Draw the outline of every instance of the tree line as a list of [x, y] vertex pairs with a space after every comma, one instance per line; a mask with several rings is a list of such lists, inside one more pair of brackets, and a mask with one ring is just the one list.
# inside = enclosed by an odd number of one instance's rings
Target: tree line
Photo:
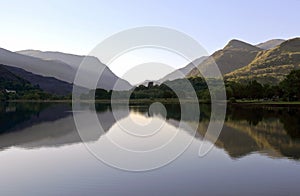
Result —
[[[212, 95], [216, 96], [218, 99], [218, 87], [222, 84], [222, 80], [212, 79], [205, 80], [198, 76], [197, 78], [179, 79], [165, 82], [159, 85], [150, 82], [147, 86], [141, 85], [129, 91], [121, 91], [115, 92], [119, 98], [142, 99], [163, 99], [176, 98], [180, 95], [187, 98], [192, 96], [190, 85], [193, 87], [194, 92], [196, 92], [198, 99], [209, 101]], [[256, 100], [260, 99], [278, 101], [300, 101], [300, 70], [293, 70], [285, 77], [283, 81], [276, 85], [266, 84], [261, 84], [255, 80], [249, 81], [246, 83], [242, 83], [230, 81], [225, 81], [225, 86], [227, 99], [233, 101], [237, 99]], [[83, 96], [84, 98], [88, 98], [95, 94], [95, 99], [111, 99], [112, 91], [107, 91], [103, 89], [97, 89], [96, 91], [92, 91], [87, 95]], [[208, 84], [213, 87], [210, 92], [208, 88]]]
[[[109, 91], [102, 89], [91, 90], [88, 94], [82, 94], [81, 99], [92, 99], [94, 94], [96, 100], [110, 100], [113, 93], [120, 99], [175, 99], [179, 97], [190, 98], [188, 97], [193, 97], [193, 92], [196, 92], [197, 98], [206, 101], [210, 101], [212, 95], [218, 98], [218, 93], [222, 90], [218, 87], [224, 82], [217, 79], [211, 79], [205, 80], [200, 77], [194, 77], [196, 78], [179, 79], [171, 81], [167, 81], [161, 84], [153, 84], [151, 81], [147, 86], [141, 85], [129, 91]], [[277, 101], [300, 101], [300, 70], [293, 70], [290, 74], [285, 77], [284, 80], [277, 85], [262, 84], [254, 80], [247, 83], [242, 83], [229, 81], [225, 81], [225, 86], [227, 99], [234, 101], [237, 99], [241, 99], [254, 100], [261, 99]], [[59, 96], [47, 93], [43, 91], [37, 86], [33, 86], [27, 83], [22, 84], [18, 83], [13, 83], [5, 81], [0, 81], [0, 101], [17, 99], [30, 100], [41, 100], [70, 99], [72, 96]], [[6, 93], [6, 88], [11, 89], [15, 89], [17, 93]], [[213, 87], [209, 91], [208, 86]]]

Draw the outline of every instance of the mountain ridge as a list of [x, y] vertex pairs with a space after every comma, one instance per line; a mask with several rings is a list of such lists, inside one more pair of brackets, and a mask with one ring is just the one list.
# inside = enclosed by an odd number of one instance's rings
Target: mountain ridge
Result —
[[255, 46], [265, 50], [268, 50], [275, 47], [279, 45], [285, 41], [287, 40], [281, 39], [272, 39], [258, 44]]
[[197, 77], [201, 76], [200, 72], [198, 71], [200, 70], [205, 74], [209, 75], [212, 70], [213, 72], [212, 67], [216, 67], [214, 66], [217, 65], [222, 75], [224, 75], [242, 67], [243, 67], [250, 63], [262, 49], [247, 43], [239, 40], [234, 39], [230, 41], [229, 41], [224, 48], [215, 52], [211, 55], [205, 60], [197, 66], [199, 68], [195, 68], [189, 72], [186, 76], [187, 77]]
[[[132, 87], [128, 81], [122, 79], [117, 76], [104, 64], [97, 58], [93, 56], [89, 56], [70, 54], [66, 53], [49, 51], [29, 50], [24, 50], [20, 51], [17, 51], [17, 53], [30, 56], [41, 59], [45, 59], [54, 60], [60, 61], [69, 65], [76, 71], [84, 60], [84, 63], [89, 63], [90, 67], [99, 68], [103, 69], [103, 71], [100, 78], [98, 83], [97, 88], [102, 88], [108, 90], [110, 90], [114, 88], [114, 84], [118, 81], [118, 86], [116, 90], [128, 90]], [[92, 77], [95, 77], [95, 73], [94, 70], [85, 70], [87, 80]], [[75, 73], [74, 76], [75, 78]]]

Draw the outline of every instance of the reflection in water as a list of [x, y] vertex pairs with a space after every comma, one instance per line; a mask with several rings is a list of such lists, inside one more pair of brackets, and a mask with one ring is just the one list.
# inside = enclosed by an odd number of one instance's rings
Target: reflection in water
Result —
[[[224, 149], [232, 158], [239, 158], [257, 152], [272, 157], [284, 157], [291, 158], [296, 160], [300, 158], [300, 108], [294, 107], [260, 107], [232, 106], [228, 108], [224, 127], [215, 145], [216, 147]], [[82, 142], [76, 130], [72, 115], [70, 104], [49, 104], [13, 103], [0, 106], [0, 147], [2, 150], [14, 146], [25, 148], [53, 147]], [[110, 135], [116, 137], [113, 132], [116, 122], [109, 106], [102, 104], [96, 104], [98, 118], [105, 132], [109, 132]], [[128, 114], [121, 104], [117, 111], [119, 116], [125, 119], [129, 116], [138, 120], [146, 120], [153, 115], [157, 120], [160, 111], [154, 111], [150, 114], [148, 111], [148, 106], [133, 106]], [[179, 122], [181, 118], [180, 113], [181, 109], [179, 105], [170, 105], [166, 104], [167, 113], [166, 118], [166, 123], [173, 127], [179, 127]], [[210, 109], [209, 105], [201, 105], [201, 111], [200, 122], [196, 138], [202, 140], [209, 122], [210, 114]], [[194, 116], [188, 116], [183, 119], [189, 126], [196, 126], [197, 124]], [[89, 141], [97, 141], [101, 137], [101, 133], [96, 133], [90, 132]], [[75, 115], [81, 115], [80, 113]]]

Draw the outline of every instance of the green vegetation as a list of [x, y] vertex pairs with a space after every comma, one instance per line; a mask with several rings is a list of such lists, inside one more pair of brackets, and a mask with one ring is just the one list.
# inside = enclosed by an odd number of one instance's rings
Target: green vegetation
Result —
[[13, 100], [45, 100], [60, 99], [65, 98], [59, 96], [53, 95], [42, 91], [38, 85], [35, 86], [26, 80], [10, 72], [6, 69], [4, 67], [0, 66], [0, 101]]
[[156, 100], [160, 99], [160, 100], [164, 99], [173, 100], [173, 101], [178, 100], [178, 97], [190, 98], [195, 90], [199, 99], [209, 99], [209, 94], [207, 84], [203, 78], [197, 77], [199, 78], [191, 78], [187, 80], [183, 79], [179, 79], [172, 81], [168, 81], [160, 85], [148, 85], [148, 87], [141, 85], [130, 91], [108, 91], [101, 89], [93, 90], [88, 93], [90, 94], [81, 95], [81, 99], [91, 99], [95, 93], [95, 100], [101, 100], [110, 99], [113, 92], [115, 98], [120, 99], [126, 99], [130, 98], [132, 100]]
[[[98, 89], [91, 91], [87, 94], [82, 94], [80, 99], [88, 100], [92, 99], [94, 94], [96, 100], [110, 100], [113, 94], [115, 98], [122, 100], [131, 99], [138, 103], [138, 100], [146, 101], [161, 100], [168, 100], [174, 102], [184, 99], [188, 100], [194, 97], [196, 91], [197, 98], [203, 102], [210, 102], [212, 95], [215, 99], [219, 99], [220, 87], [223, 81], [216, 79], [211, 79], [205, 80], [201, 77], [192, 77], [187, 79], [178, 79], [171, 81], [167, 81], [159, 85], [155, 85], [151, 81], [148, 86], [141, 85], [129, 91], [109, 91], [102, 89]], [[288, 75], [284, 77], [280, 83], [274, 85], [261, 83], [260, 81], [254, 80], [250, 80], [247, 82], [239, 82], [232, 80], [226, 80], [225, 83], [227, 98], [230, 103], [258, 101], [258, 100], [266, 102], [279, 101], [300, 101], [300, 70], [292, 70]], [[34, 86], [29, 82], [17, 76], [10, 72], [4, 67], [0, 67], [0, 101], [13, 100], [70, 100], [72, 96], [59, 96], [47, 93], [41, 90], [38, 85]], [[293, 44], [289, 43], [290, 44], [283, 44], [276, 48], [275, 49], [279, 48], [284, 51], [293, 52]], [[298, 58], [298, 55], [292, 55], [290, 59]], [[208, 86], [213, 87], [208, 90]]]
[[226, 82], [227, 96], [229, 97], [233, 97], [237, 99], [249, 99], [247, 100], [261, 99], [277, 101], [300, 101], [300, 70], [293, 70], [290, 74], [285, 77], [284, 80], [277, 85], [271, 85], [267, 84], [263, 85], [259, 83], [255, 80], [251, 81], [246, 84], [234, 82]]
[[[187, 100], [193, 96], [192, 92], [194, 91], [201, 102], [209, 102], [212, 96], [218, 99], [219, 88], [221, 80], [213, 79], [206, 81], [200, 77], [197, 78], [179, 79], [172, 81], [168, 81], [160, 85], [148, 85], [148, 87], [141, 85], [130, 91], [115, 91], [115, 92], [98, 89], [95, 91], [90, 91], [89, 94], [80, 96], [83, 99], [91, 99], [93, 94], [95, 93], [95, 100], [109, 100], [113, 92], [115, 97], [120, 100], [129, 98], [134, 102], [134, 100], [139, 100], [147, 102], [157, 100], [163, 101], [165, 100], [169, 100], [173, 102], [178, 102], [178, 97], [182, 97]], [[271, 103], [275, 101], [300, 101], [300, 70], [294, 70], [278, 85], [261, 84], [255, 80], [247, 83], [239, 83], [231, 81], [226, 81], [225, 83], [227, 98], [230, 103], [257, 102], [258, 100]], [[212, 94], [210, 94], [207, 83], [212, 87]]]
[[[24, 86], [18, 84], [18, 86], [16, 86], [12, 84], [10, 84], [0, 87], [0, 101], [15, 100], [51, 100], [66, 99], [66, 97], [59, 96], [47, 93], [43, 91], [37, 86], [33, 86], [29, 84], [26, 83]], [[3, 84], [0, 79], [0, 86]]]

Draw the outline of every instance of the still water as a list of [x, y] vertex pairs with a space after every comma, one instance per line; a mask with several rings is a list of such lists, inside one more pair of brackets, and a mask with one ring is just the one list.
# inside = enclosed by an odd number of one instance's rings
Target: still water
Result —
[[[11, 103], [0, 106], [0, 195], [300, 195], [300, 107], [268, 107], [232, 106], [228, 107], [224, 127], [213, 149], [204, 157], [198, 157], [199, 147], [203, 141], [206, 128], [209, 122], [210, 112], [209, 105], [200, 105], [201, 114], [195, 137], [186, 130], [180, 130], [183, 137], [193, 137], [192, 143], [184, 153], [172, 162], [161, 168], [145, 172], [130, 172], [117, 169], [107, 165], [97, 159], [90, 153], [82, 142], [75, 125], [70, 104], [30, 103]], [[109, 106], [100, 104], [96, 106], [98, 118], [102, 125], [105, 132], [104, 134], [91, 134], [88, 142], [94, 143], [106, 136], [119, 139], [119, 142], [131, 143], [117, 134], [116, 121]], [[123, 120], [130, 118], [142, 123], [152, 120], [159, 119], [159, 115], [149, 115], [148, 106], [131, 106], [129, 113], [120, 107], [118, 111]], [[166, 105], [166, 125], [169, 130], [176, 130], [180, 119], [180, 107], [176, 105]], [[184, 119], [186, 123], [192, 126], [197, 123], [192, 119]], [[152, 144], [162, 142], [163, 135], [154, 140]], [[133, 148], [141, 144], [133, 143]], [[152, 145], [151, 141], [147, 145]]]

